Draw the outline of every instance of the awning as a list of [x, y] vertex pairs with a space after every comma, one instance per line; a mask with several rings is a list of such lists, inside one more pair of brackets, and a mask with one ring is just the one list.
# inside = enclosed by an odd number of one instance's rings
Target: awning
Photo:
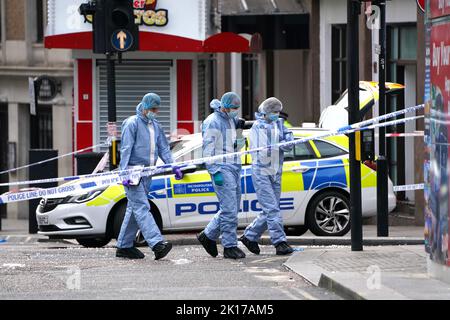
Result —
[[304, 14], [308, 12], [301, 0], [219, 0], [219, 11], [222, 16], [245, 15], [261, 15], [284, 14]]
[[[203, 53], [236, 52], [241, 53], [258, 52], [262, 50], [262, 41], [259, 34], [250, 35], [246, 34], [242, 35], [230, 32], [219, 33], [212, 36], [203, 41], [177, 36], [151, 32], [140, 32], [140, 51], [178, 52], [194, 52]], [[92, 32], [80, 32], [78, 33], [72, 33], [49, 36], [45, 36], [45, 47], [49, 49], [55, 48], [62, 49], [77, 49], [92, 50]]]

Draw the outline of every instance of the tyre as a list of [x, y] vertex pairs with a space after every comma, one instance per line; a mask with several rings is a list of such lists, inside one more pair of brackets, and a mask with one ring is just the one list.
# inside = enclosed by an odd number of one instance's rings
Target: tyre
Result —
[[100, 248], [108, 244], [111, 240], [111, 238], [107, 237], [101, 237], [97, 238], [79, 238], [75, 240], [81, 245], [88, 248]]
[[[116, 240], [120, 233], [120, 231], [125, 214], [127, 205], [127, 201], [122, 201], [119, 205], [116, 210], [114, 217], [113, 228], [113, 236]], [[158, 208], [154, 204], [150, 202], [152, 215], [161, 233], [162, 231], [162, 219], [159, 212]], [[147, 244], [139, 229], [136, 235], [135, 246], [146, 246]]]
[[350, 205], [348, 197], [338, 191], [325, 191], [314, 197], [308, 207], [306, 215], [308, 228], [311, 232], [317, 236], [342, 236], [348, 233], [350, 229]]
[[299, 226], [285, 227], [285, 231], [286, 235], [291, 236], [300, 236], [304, 234], [309, 230], [307, 226], [305, 225], [301, 225]]

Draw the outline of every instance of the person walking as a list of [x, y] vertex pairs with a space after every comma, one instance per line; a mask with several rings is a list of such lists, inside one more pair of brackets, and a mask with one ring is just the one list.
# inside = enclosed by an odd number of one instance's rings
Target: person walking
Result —
[[[121, 158], [119, 167], [121, 171], [154, 166], [159, 156], [166, 164], [174, 163], [166, 136], [161, 125], [156, 119], [161, 103], [160, 97], [154, 93], [147, 93], [136, 109], [136, 115], [128, 118], [122, 123]], [[164, 240], [158, 227], [150, 211], [150, 205], [147, 197], [151, 184], [151, 176], [141, 178], [137, 181], [133, 181], [128, 174], [122, 177], [128, 201], [126, 212], [117, 241], [116, 257], [131, 259], [141, 259], [145, 256], [141, 251], [134, 247], [134, 241], [139, 228], [143, 236], [154, 252], [155, 260], [163, 259], [172, 249], [172, 244]], [[173, 172], [177, 180], [183, 179], [183, 174], [179, 167], [173, 167]]]

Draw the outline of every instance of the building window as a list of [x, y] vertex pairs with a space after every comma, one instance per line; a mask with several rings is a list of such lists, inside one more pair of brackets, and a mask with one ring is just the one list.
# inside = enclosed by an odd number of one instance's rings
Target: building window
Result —
[[45, 106], [41, 105], [37, 107], [35, 116], [31, 115], [30, 118], [30, 145], [31, 149], [53, 149], [53, 127], [52, 110], [52, 106]]
[[346, 90], [347, 84], [346, 63], [347, 65], [346, 45], [347, 41], [346, 36], [346, 25], [332, 25], [332, 101], [333, 103], [338, 100], [342, 93]]
[[36, 42], [38, 43], [42, 43], [44, 39], [44, 1], [42, 0], [36, 0], [36, 28], [37, 32], [36, 37]]

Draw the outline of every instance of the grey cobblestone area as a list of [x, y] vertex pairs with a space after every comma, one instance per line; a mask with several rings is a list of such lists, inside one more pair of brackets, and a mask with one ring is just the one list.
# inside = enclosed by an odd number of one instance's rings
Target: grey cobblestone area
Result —
[[410, 272], [426, 272], [426, 268], [423, 257], [413, 253], [406, 253], [403, 251], [395, 251], [386, 253], [370, 252], [361, 252], [355, 253], [350, 257], [338, 257], [332, 252], [328, 251], [313, 261], [315, 264], [328, 271], [353, 272], [365, 272], [369, 266], [376, 266], [385, 271], [402, 271], [404, 270]]

